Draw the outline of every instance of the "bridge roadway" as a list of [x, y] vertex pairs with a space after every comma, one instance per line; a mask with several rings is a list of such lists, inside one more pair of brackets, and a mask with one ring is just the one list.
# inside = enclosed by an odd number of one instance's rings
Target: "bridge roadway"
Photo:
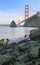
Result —
[[19, 22], [18, 26], [19, 25], [22, 23], [28, 21], [26, 20], [30, 20], [38, 16], [36, 15], [38, 14], [34, 14], [34, 15], [30, 17], [25, 20], [25, 18], [23, 21]]

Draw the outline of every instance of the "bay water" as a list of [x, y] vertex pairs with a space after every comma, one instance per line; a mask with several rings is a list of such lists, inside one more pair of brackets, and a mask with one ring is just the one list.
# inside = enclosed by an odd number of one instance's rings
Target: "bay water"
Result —
[[0, 26], [0, 39], [6, 39], [6, 38], [10, 39], [22, 37], [26, 35], [28, 36], [30, 34], [30, 30], [35, 29], [37, 28], [31, 27], [10, 27], [4, 26]]

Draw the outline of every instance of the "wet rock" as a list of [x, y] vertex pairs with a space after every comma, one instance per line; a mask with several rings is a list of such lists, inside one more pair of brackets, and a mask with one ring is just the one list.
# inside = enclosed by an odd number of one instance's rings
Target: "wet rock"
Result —
[[17, 61], [17, 63], [16, 61], [14, 65], [27, 65], [25, 63], [21, 61]]
[[[36, 64], [40, 64], [39, 62], [40, 62], [40, 30], [36, 30], [31, 32], [31, 34], [29, 36], [30, 36], [30, 38], [25, 36], [25, 37], [19, 38], [19, 39], [18, 38], [14, 40], [11, 40], [11, 43], [9, 39], [8, 43], [6, 45], [0, 45], [0, 65], [36, 65]], [[36, 33], [37, 31], [38, 33]], [[30, 39], [30, 38], [32, 38]], [[35, 33], [35, 34], [34, 33]], [[27, 39], [28, 38], [28, 39]], [[38, 63], [37, 62], [38, 62]]]
[[20, 51], [23, 52], [29, 49], [31, 46], [28, 42], [24, 42], [26, 43], [22, 43], [18, 45]]
[[10, 61], [11, 57], [10, 55], [0, 55], [0, 65], [1, 65], [5, 62], [6, 62]]
[[30, 33], [29, 37], [33, 40], [39, 40], [40, 38], [40, 29], [34, 29], [36, 30], [31, 30]]

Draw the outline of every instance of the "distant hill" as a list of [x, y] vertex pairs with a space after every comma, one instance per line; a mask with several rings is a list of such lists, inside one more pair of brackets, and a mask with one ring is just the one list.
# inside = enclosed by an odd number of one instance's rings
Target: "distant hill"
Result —
[[17, 26], [14, 20], [13, 19], [10, 25], [10, 27], [17, 27]]
[[10, 24], [0, 24], [0, 26], [6, 26], [4, 27], [8, 26], [9, 28]]
[[36, 14], [32, 16], [26, 20], [25, 21], [24, 25], [22, 26], [26, 27], [28, 26], [29, 27], [40, 27], [40, 17], [39, 13], [37, 14]]

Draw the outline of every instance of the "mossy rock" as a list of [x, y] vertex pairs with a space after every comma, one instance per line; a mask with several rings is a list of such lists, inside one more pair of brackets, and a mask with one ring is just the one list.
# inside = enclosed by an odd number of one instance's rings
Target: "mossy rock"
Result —
[[40, 38], [40, 29], [33, 29], [35, 30], [31, 30], [29, 36], [32, 40], [39, 40]]
[[24, 42], [26, 43], [22, 43], [18, 44], [18, 47], [20, 52], [24, 52], [29, 49], [31, 45], [30, 44], [29, 42]]
[[24, 62], [20, 61], [16, 61], [14, 65], [26, 65]]
[[36, 46], [40, 46], [40, 42], [37, 40], [32, 40], [29, 42], [32, 47]]
[[9, 39], [3, 39], [1, 40], [0, 41], [0, 45], [7, 45]]
[[23, 62], [29, 61], [28, 54], [29, 53], [24, 53], [26, 54], [21, 55], [16, 59]]
[[31, 57], [35, 57], [33, 58], [38, 57], [39, 47], [32, 47], [30, 53]]
[[36, 61], [35, 65], [40, 65], [40, 62]]
[[11, 57], [12, 56], [6, 55], [0, 55], [0, 65], [4, 63], [5, 62], [6, 62], [10, 61]]
[[30, 61], [25, 64], [27, 65], [33, 65], [32, 61]]

